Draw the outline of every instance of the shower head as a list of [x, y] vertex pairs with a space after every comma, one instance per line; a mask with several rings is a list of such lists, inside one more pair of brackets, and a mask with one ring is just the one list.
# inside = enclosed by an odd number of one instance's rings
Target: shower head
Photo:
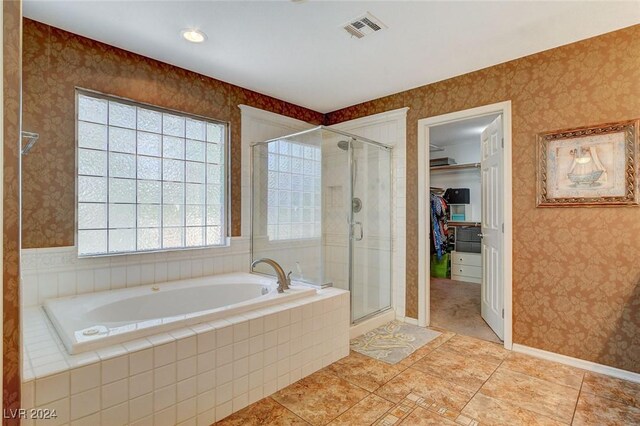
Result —
[[341, 150], [348, 151], [349, 147], [351, 141], [344, 140], [340, 140], [337, 145]]

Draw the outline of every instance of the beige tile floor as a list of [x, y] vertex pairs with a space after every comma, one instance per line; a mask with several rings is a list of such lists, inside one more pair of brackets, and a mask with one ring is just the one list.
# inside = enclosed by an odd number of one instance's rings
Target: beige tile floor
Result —
[[347, 357], [222, 420], [219, 425], [394, 425], [410, 426], [431, 425], [640, 425], [640, 385], [508, 351], [497, 344], [440, 330], [444, 333], [398, 364], [390, 365], [354, 352]]

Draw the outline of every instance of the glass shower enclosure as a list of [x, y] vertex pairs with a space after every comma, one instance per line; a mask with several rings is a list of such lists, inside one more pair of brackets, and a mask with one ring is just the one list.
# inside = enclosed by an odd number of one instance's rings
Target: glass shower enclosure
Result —
[[[322, 126], [309, 130], [252, 145], [252, 260], [271, 257], [287, 271], [292, 271], [292, 279], [321, 287], [331, 285], [351, 292], [351, 317], [353, 324], [391, 307], [391, 258], [392, 149], [385, 144]], [[273, 275], [273, 270], [264, 264], [258, 264], [253, 272]]]

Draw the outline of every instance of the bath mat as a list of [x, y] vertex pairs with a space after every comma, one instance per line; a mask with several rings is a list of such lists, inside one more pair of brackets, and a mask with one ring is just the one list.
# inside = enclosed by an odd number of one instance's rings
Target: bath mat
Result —
[[382, 361], [391, 364], [396, 364], [427, 343], [440, 335], [439, 332], [397, 321], [392, 321], [365, 334], [350, 341], [351, 349], [362, 354]]

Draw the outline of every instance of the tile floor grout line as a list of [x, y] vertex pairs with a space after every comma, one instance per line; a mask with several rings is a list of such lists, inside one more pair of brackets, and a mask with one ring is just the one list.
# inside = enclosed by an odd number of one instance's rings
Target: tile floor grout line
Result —
[[[587, 390], [582, 390], [582, 384], [581, 387], [581, 393], [592, 395], [600, 399], [604, 399], [624, 406], [640, 410], [640, 407], [619, 399], [615, 399], [608, 396], [601, 395]], [[586, 373], [588, 373], [591, 371], [585, 370], [584, 369], [585, 375], [586, 378]], [[619, 380], [623, 380], [625, 379], [621, 379]], [[584, 379], [583, 382], [584, 384]]]
[[[327, 425], [336, 420], [341, 416], [346, 413], [357, 405], [365, 399], [373, 395], [374, 396], [378, 397], [392, 404], [394, 404], [394, 403], [383, 398], [377, 395], [372, 392], [371, 392], [361, 400], [352, 406], [330, 421]], [[395, 407], [395, 405], [388, 409], [390, 410], [385, 411], [379, 416], [372, 421], [369, 425], [369, 426], [373, 425], [379, 420], [386, 415], [389, 411]]]
[[[388, 410], [373, 423], [372, 424], [382, 419], [388, 415], [389, 414], [393, 415], [395, 418], [396, 416], [390, 412], [396, 408], [402, 404], [402, 403], [411, 392], [410, 393], [404, 396], [400, 401], [401, 402], [395, 402], [389, 401], [394, 405]], [[401, 418], [399, 420], [398, 424], [402, 423], [414, 410], [419, 407], [416, 404], [411, 410], [411, 411]]]
[[500, 367], [504, 362], [508, 356], [501, 360], [501, 361], [494, 370], [489, 376], [475, 392], [473, 395], [462, 408], [460, 411], [461, 414], [466, 407], [480, 391], [482, 388], [491, 378], [498, 370]]
[[[410, 368], [412, 369], [433, 377], [438, 377], [434, 374], [431, 374], [428, 372], [423, 371], [414, 367], [418, 363], [425, 358], [432, 354], [439, 349], [445, 347], [448, 342], [459, 334], [455, 333], [448, 330], [442, 330], [441, 332], [449, 332], [453, 333], [449, 338], [435, 347], [418, 359], [404, 368], [403, 372]], [[505, 362], [511, 355], [514, 351], [509, 351], [509, 354], [500, 360], [499, 364], [495, 368], [489, 376], [482, 383], [474, 393], [471, 397], [460, 410], [459, 413], [461, 414], [466, 407], [481, 390], [483, 387], [494, 375], [503, 365]], [[495, 343], [493, 342], [481, 339], [471, 336], [463, 336], [489, 343]], [[541, 415], [550, 419], [554, 419], [544, 414], [533, 411], [535, 414]], [[521, 373], [531, 378], [541, 380], [540, 378], [523, 373]], [[574, 414], [577, 407], [577, 399], [574, 408]], [[585, 376], [583, 371], [581, 386]], [[505, 366], [505, 370], [512, 371], [510, 369]], [[455, 348], [449, 348], [456, 352]], [[390, 379], [384, 384], [388, 383], [388, 382], [394, 378]], [[393, 404], [400, 404], [402, 400], [399, 402]], [[463, 356], [465, 354], [459, 353]], [[407, 395], [406, 396], [401, 399], [405, 399]], [[414, 408], [412, 411], [415, 411], [415, 406]], [[464, 386], [458, 385], [460, 386], [464, 388]]]
[[[386, 366], [392, 367], [397, 366], [403, 368], [395, 374], [372, 391], [370, 391], [367, 389], [363, 388], [356, 383], [354, 383], [347, 379], [341, 376], [337, 372], [331, 371], [326, 371], [332, 374], [336, 377], [362, 389], [369, 393], [364, 399], [368, 396], [373, 395], [391, 403], [396, 405], [399, 404], [375, 393], [378, 390], [402, 373], [407, 370], [411, 366], [406, 366], [399, 364], [401, 363], [391, 364], [385, 363], [385, 362], [360, 353], [355, 351], [350, 351], [352, 352], [361, 355], [370, 359], [375, 362], [378, 362]], [[383, 417], [384, 416], [387, 412], [383, 413]], [[340, 363], [340, 360], [336, 362], [336, 363]], [[353, 406], [348, 408], [350, 409], [354, 407]], [[361, 399], [358, 403], [362, 401]], [[379, 417], [376, 421], [380, 419]], [[356, 403], [354, 406], [358, 404]]]
[[337, 375], [336, 377], [337, 377], [341, 380], [343, 380], [352, 385], [358, 387], [358, 388], [363, 390], [370, 394], [370, 393], [374, 393], [373, 392], [366, 389], [361, 386], [346, 379]]
[[[389, 400], [391, 399], [385, 398], [385, 397], [375, 393], [375, 391], [370, 394], [372, 394], [383, 399], [388, 402], [392, 403], [393, 404], [397, 404], [399, 403]], [[382, 386], [377, 389], [376, 390], [376, 391], [380, 389]]]
[[308, 422], [305, 418], [296, 413], [277, 401], [270, 395], [262, 399], [270, 399], [276, 404], [280, 406], [284, 409], [292, 414], [306, 423], [310, 425], [312, 425], [312, 423]]
[[[392, 402], [394, 405], [386, 411], [372, 423], [369, 425], [373, 425], [379, 421], [387, 416], [398, 404], [399, 403], [394, 403]], [[390, 400], [389, 402], [391, 402]]]
[[[433, 352], [441, 347], [445, 344], [452, 338], [458, 334], [452, 332], [450, 332], [454, 334], [448, 338], [448, 339], [441, 343], [437, 346], [433, 348], [422, 356], [409, 365], [403, 364], [402, 365], [403, 360], [399, 361], [396, 365], [399, 365], [406, 366], [403, 371], [404, 371], [412, 366]], [[405, 359], [410, 357], [413, 353], [414, 353], [421, 349], [419, 348], [411, 354], [408, 355]], [[432, 342], [433, 340], [431, 342], [427, 342], [424, 346], [425, 346]], [[442, 337], [443, 333], [444, 332], [440, 332]], [[435, 340], [439, 338], [441, 336], [438, 336]]]
[[330, 421], [332, 422], [343, 414], [350, 410], [350, 409], [354, 407], [365, 399], [372, 393], [365, 389], [364, 390], [368, 393], [364, 397], [359, 400], [352, 405], [348, 407], [334, 418]]
[[[539, 411], [529, 408], [522, 407], [514, 402], [510, 401], [505, 401], [519, 408], [529, 411], [538, 415], [555, 421], [561, 423], [566, 424], [563, 421], [546, 413], [543, 413]], [[519, 374], [538, 381], [550, 383], [559, 386], [575, 390], [575, 389], [568, 386], [555, 383], [524, 373], [512, 370], [506, 367], [505, 366], [505, 370], [517, 374]], [[506, 358], [501, 363], [483, 385], [485, 384], [502, 365]], [[498, 401], [502, 401], [502, 399], [494, 396], [490, 396], [486, 395], [488, 397], [494, 399]], [[574, 408], [574, 415], [575, 413], [575, 407]], [[576, 405], [577, 407], [577, 400]], [[570, 425], [571, 423], [567, 424]], [[581, 385], [582, 388], [582, 382]]]
[[571, 420], [569, 424], [569, 425], [573, 424], [577, 410], [578, 402], [579, 404], [580, 397], [582, 393], [582, 388], [584, 383], [585, 373], [586, 372], [583, 372], [582, 377], [580, 388], [578, 394], [574, 408], [574, 409]]
[[[441, 348], [454, 337], [459, 334], [447, 330], [447, 331], [444, 332], [449, 332], [453, 334], [447, 339], [443, 342], [441, 343], [437, 346], [433, 348], [427, 353], [423, 356], [406, 367], [402, 372], [404, 372], [409, 369], [411, 369], [427, 375], [428, 376], [439, 378], [437, 376], [428, 372], [425, 372], [415, 368], [412, 367], [423, 359], [431, 354], [440, 348]], [[504, 359], [502, 359], [492, 374], [483, 383], [475, 392], [474, 394], [468, 402], [463, 406], [461, 410], [459, 410], [459, 415], [462, 414], [462, 410], [471, 400], [484, 384], [493, 374], [500, 366], [504, 361]], [[408, 393], [408, 394], [403, 397], [400, 401], [401, 402], [397, 402], [389, 401], [395, 404], [394, 408], [399, 404], [403, 403], [402, 402], [411, 392]], [[415, 411], [415, 409], [419, 406], [415, 406], [412, 410], [411, 412]], [[445, 417], [437, 413], [435, 413], [443, 417]], [[388, 381], [384, 384], [388, 383], [391, 379]], [[463, 388], [465, 387], [458, 385], [457, 385]], [[382, 397], [382, 398], [386, 400], [386, 398]], [[379, 397], [380, 395], [375, 394]], [[405, 418], [408, 417], [409, 413]], [[398, 373], [398, 376], [400, 374], [402, 373]], [[382, 387], [381, 385], [378, 389]], [[386, 415], [388, 412], [384, 414]], [[477, 339], [480, 340], [482, 339]], [[460, 354], [463, 355], [465, 354]], [[456, 411], [458, 410], [453, 410]]]

